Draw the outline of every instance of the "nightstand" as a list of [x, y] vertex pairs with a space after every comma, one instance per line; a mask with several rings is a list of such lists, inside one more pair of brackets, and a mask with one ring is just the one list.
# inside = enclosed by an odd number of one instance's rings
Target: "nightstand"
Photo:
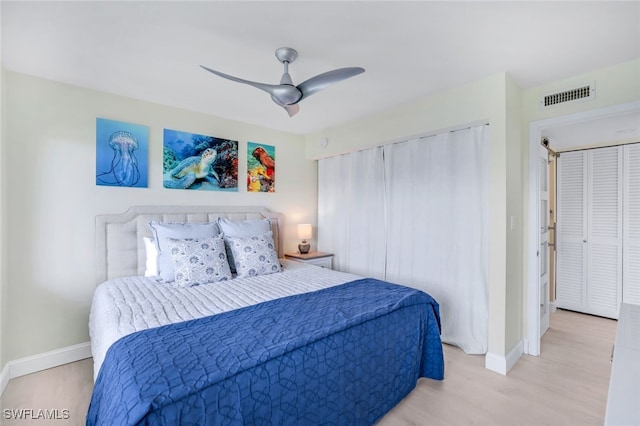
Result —
[[333, 254], [324, 252], [311, 251], [307, 254], [293, 253], [285, 253], [285, 258], [295, 261], [301, 262], [318, 266], [325, 268], [332, 269]]

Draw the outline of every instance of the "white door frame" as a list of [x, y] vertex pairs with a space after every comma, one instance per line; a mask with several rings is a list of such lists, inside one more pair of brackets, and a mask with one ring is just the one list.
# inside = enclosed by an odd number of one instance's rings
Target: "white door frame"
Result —
[[540, 211], [538, 197], [540, 179], [538, 163], [539, 154], [538, 154], [543, 130], [571, 123], [589, 121], [597, 119], [640, 110], [640, 101], [599, 108], [583, 112], [541, 120], [530, 123], [529, 130], [529, 184], [527, 238], [527, 287], [526, 294], [527, 298], [526, 307], [527, 316], [526, 327], [526, 342], [524, 350], [526, 354], [537, 356], [540, 354], [540, 306], [538, 250], [540, 246], [538, 225]]
[[[538, 188], [538, 212], [542, 211], [541, 204], [543, 200], [547, 202], [547, 207], [545, 210], [547, 213], [546, 220], [541, 220], [542, 218], [538, 217], [539, 224], [538, 227], [539, 255], [538, 259], [544, 261], [545, 265], [539, 264], [538, 275], [539, 285], [537, 294], [542, 295], [546, 294], [543, 301], [541, 295], [539, 302], [539, 310], [545, 310], [538, 315], [540, 327], [540, 336], [542, 337], [549, 327], [550, 304], [549, 291], [550, 274], [549, 267], [551, 250], [549, 244], [550, 223], [549, 218], [549, 206], [550, 202], [549, 197], [551, 180], [549, 174], [549, 150], [540, 143], [538, 146], [538, 165], [539, 171], [545, 170], [546, 175], [544, 180], [546, 183], [546, 189]], [[541, 159], [544, 161], [544, 169], [540, 163]], [[543, 251], [547, 252], [543, 257]], [[538, 178], [542, 177], [540, 172]]]

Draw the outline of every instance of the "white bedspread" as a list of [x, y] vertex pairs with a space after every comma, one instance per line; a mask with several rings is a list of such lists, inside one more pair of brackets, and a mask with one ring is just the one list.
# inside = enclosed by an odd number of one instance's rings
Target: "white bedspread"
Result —
[[292, 261], [282, 260], [283, 272], [248, 278], [236, 278], [229, 281], [188, 288], [182, 288], [156, 282], [152, 279], [138, 276], [120, 278], [108, 281], [98, 286], [94, 295], [91, 309], [89, 325], [92, 352], [94, 360], [94, 380], [96, 379], [108, 348], [121, 337], [141, 330], [216, 314], [278, 298], [322, 289], [352, 281], [363, 277], [352, 274], [344, 273]]

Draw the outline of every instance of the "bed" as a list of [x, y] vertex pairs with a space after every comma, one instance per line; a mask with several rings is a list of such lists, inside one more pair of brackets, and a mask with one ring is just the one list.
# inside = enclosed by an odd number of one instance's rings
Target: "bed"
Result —
[[[373, 424], [413, 389], [419, 377], [443, 380], [444, 364], [437, 302], [423, 292], [390, 283], [283, 259], [282, 215], [260, 207], [144, 206], [131, 208], [125, 214], [103, 215], [96, 217], [97, 287], [92, 304], [89, 324], [94, 365], [95, 385], [87, 417], [88, 425], [168, 424]], [[233, 249], [226, 260], [238, 267], [229, 279], [196, 286], [176, 285], [179, 273], [175, 270], [176, 283], [160, 282], [149, 274], [148, 251], [150, 238], [157, 237], [148, 223], [199, 227], [214, 223], [227, 226], [226, 251], [234, 243], [233, 227], [254, 223], [268, 229], [279, 270], [273, 273], [247, 274], [241, 252]], [[168, 239], [172, 249], [191, 239]], [[244, 242], [247, 236], [236, 237]]]

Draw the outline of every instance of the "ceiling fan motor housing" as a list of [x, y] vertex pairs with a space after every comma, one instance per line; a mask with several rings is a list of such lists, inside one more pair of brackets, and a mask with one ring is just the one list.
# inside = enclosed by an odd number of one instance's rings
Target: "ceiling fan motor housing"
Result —
[[282, 85], [273, 89], [272, 98], [275, 102], [281, 106], [290, 105], [297, 103], [301, 99], [302, 95], [301, 91], [296, 87], [292, 85], [286, 84], [280, 84]]

